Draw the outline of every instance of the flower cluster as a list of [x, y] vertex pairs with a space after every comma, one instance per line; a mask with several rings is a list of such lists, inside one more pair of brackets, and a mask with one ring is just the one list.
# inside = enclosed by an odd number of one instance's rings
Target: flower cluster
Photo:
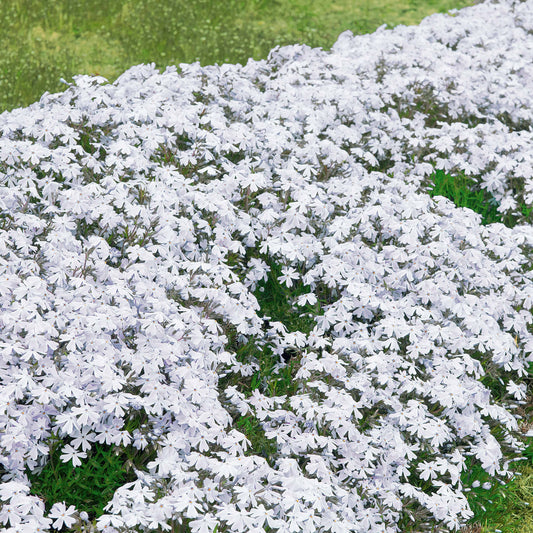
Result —
[[[192, 533], [264, 531], [295, 532], [397, 532], [402, 521], [417, 520], [420, 527], [460, 528], [471, 515], [461, 477], [467, 459], [494, 475], [506, 475], [510, 459], [522, 450], [515, 409], [525, 398], [528, 366], [533, 359], [533, 275], [530, 271], [533, 230], [528, 224], [481, 226], [481, 216], [428, 193], [429, 177], [436, 168], [471, 175], [498, 200], [501, 213], [516, 212], [519, 201], [533, 206], [533, 3], [510, 1], [488, 2], [448, 15], [432, 15], [416, 27], [399, 27], [359, 37], [344, 32], [330, 51], [294, 46], [273, 49], [267, 60], [219, 66], [184, 64], [161, 73], [151, 65], [134, 66], [111, 85], [102, 78], [78, 76], [69, 90], [0, 116], [0, 522], [9, 533], [83, 527], [82, 513], [58, 501], [47, 514], [43, 500], [30, 493], [30, 475], [48, 463], [50, 438], [63, 440], [62, 460], [81, 464], [95, 443], [151, 451], [151, 460], [136, 467], [136, 480], [119, 488], [95, 526], [105, 532], [169, 530], [171, 524], [186, 524]], [[307, 287], [291, 304], [316, 311], [311, 332], [291, 331], [283, 323], [265, 320], [255, 293], [273, 262], [281, 266], [280, 284]], [[256, 371], [258, 361], [237, 358], [235, 345], [248, 343], [281, 356], [286, 347], [295, 347], [294, 395], [274, 396], [260, 385], [251, 395], [237, 385]], [[267, 458], [257, 453], [234, 421], [247, 413], [258, 419], [277, 451]], [[500, 380], [504, 389], [497, 399], [486, 378]], [[126, 430], [131, 420], [143, 420], [134, 430]]]

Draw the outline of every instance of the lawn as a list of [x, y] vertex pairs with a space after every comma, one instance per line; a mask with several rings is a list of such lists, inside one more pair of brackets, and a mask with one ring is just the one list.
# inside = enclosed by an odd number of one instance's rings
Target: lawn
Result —
[[[16, 111], [0, 115], [1, 236], [0, 332], [0, 457], [0, 522], [9, 533], [49, 527], [66, 531], [165, 531], [180, 532], [289, 531], [357, 531], [412, 532], [446, 531], [469, 518], [464, 533], [533, 533], [533, 446], [521, 435], [530, 429], [531, 298], [532, 202], [528, 167], [531, 121], [527, 98], [519, 91], [528, 56], [521, 56], [508, 12], [501, 11], [503, 35], [496, 37], [498, 22], [479, 6], [479, 18], [455, 13], [458, 28], [472, 28], [478, 42], [434, 17], [417, 28], [382, 29], [418, 24], [428, 15], [475, 4], [451, 2], [246, 1], [42, 2], [8, 0], [1, 14], [0, 109]], [[484, 52], [483, 23], [515, 60]], [[484, 61], [495, 93], [468, 93], [468, 83], [481, 84]], [[512, 480], [506, 472], [521, 446], [526, 458]], [[297, 43], [332, 50], [331, 55], [304, 47], [272, 48]], [[453, 63], [455, 51], [473, 65], [470, 70]], [[435, 65], [424, 47], [440, 56]], [[494, 103], [498, 91], [509, 98]]]
[[102, 75], [111, 82], [132, 65], [155, 62], [157, 68], [199, 61], [202, 65], [218, 63], [246, 63], [249, 57], [265, 58], [274, 46], [298, 43], [330, 48], [341, 32], [348, 29], [355, 33], [370, 33], [385, 22], [390, 28], [400, 24], [416, 24], [429, 14], [472, 5], [474, 1], [435, 0], [367, 1], [332, 0], [324, 1], [298, 0], [294, 1], [232, 0], [217, 3], [210, 0], [147, 0], [141, 1], [109, 0], [55, 0], [51, 2], [36, 0], [4, 0], [0, 12], [0, 42], [3, 52], [0, 58], [0, 110], [29, 105], [44, 93], [64, 90], [66, 86], [59, 79], [69, 80], [76, 74]]

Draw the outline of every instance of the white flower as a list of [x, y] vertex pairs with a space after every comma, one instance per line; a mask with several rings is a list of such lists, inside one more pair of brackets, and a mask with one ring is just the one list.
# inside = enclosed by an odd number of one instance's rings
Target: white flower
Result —
[[274, 511], [271, 509], [266, 509], [262, 503], [258, 505], [253, 507], [250, 512], [250, 516], [255, 520], [255, 527], [263, 528], [265, 521], [269, 528], [275, 528], [280, 525], [281, 521], [274, 518]]
[[438, 471], [434, 462], [423, 462], [417, 467], [420, 472], [420, 476], [424, 481], [429, 479], [433, 480], [438, 476]]
[[81, 465], [81, 461], [80, 458], [87, 458], [87, 453], [76, 449], [68, 444], [63, 447], [62, 452], [60, 458], [63, 462], [67, 462], [71, 460], [74, 467]]
[[216, 519], [212, 514], [207, 514], [198, 519], [190, 521], [189, 523], [192, 533], [212, 533], [215, 529], [219, 523]]
[[317, 298], [315, 294], [311, 292], [309, 293], [303, 294], [298, 297], [297, 302], [298, 306], [303, 306], [309, 304], [309, 305], [313, 305], [317, 302]]
[[48, 515], [50, 519], [55, 519], [52, 525], [55, 529], [62, 529], [64, 525], [68, 528], [72, 526], [77, 521], [77, 517], [72, 516], [76, 513], [76, 509], [72, 504], [67, 508], [64, 502], [60, 502], [53, 505]]
[[520, 400], [524, 400], [527, 395], [527, 386], [524, 384], [517, 384], [512, 380], [510, 380], [507, 386], [507, 392], [512, 395], [515, 399]]
[[287, 267], [283, 266], [281, 270], [282, 270], [282, 275], [278, 278], [280, 282], [285, 284], [289, 288], [293, 286], [293, 280], [299, 279], [299, 275], [295, 269], [291, 267]]

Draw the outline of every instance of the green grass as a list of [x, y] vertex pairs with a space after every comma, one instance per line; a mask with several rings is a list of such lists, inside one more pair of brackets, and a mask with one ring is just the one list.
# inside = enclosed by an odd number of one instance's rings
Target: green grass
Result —
[[128, 482], [135, 481], [136, 477], [131, 469], [127, 469], [126, 462], [118, 450], [114, 446], [104, 445], [97, 443], [93, 444], [87, 458], [83, 459], [81, 465], [74, 467], [71, 461], [64, 463], [60, 458], [63, 441], [57, 438], [51, 445], [49, 460], [39, 475], [29, 474], [32, 481], [32, 493], [44, 499], [47, 510], [57, 501], [64, 501], [69, 505], [74, 505], [78, 510], [87, 512], [91, 519], [99, 517], [103, 512], [103, 508], [112, 497], [116, 489]]
[[59, 78], [69, 80], [76, 74], [102, 75], [112, 82], [131, 65], [152, 61], [160, 68], [175, 64], [199, 61], [203, 64], [246, 62], [249, 57], [257, 59], [265, 58], [272, 47], [299, 42], [330, 49], [340, 32], [348, 29], [360, 34], [371, 32], [385, 22], [391, 27], [401, 24], [416, 24], [429, 14], [474, 4], [476, 0], [227, 0], [221, 2], [209, 0], [85, 0], [3, 0], [0, 12], [0, 47], [0, 111], [28, 105], [39, 99], [44, 92], [57, 92], [66, 88]]
[[[59, 78], [69, 80], [76, 74], [102, 75], [112, 82], [131, 65], [153, 61], [159, 69], [175, 64], [199, 61], [203, 64], [246, 62], [249, 57], [261, 60], [276, 45], [304, 43], [329, 49], [341, 32], [348, 29], [359, 34], [371, 32], [381, 25], [416, 24], [429, 14], [475, 4], [476, 0], [229, 0], [218, 2], [207, 0], [53, 0], [3, 0], [0, 12], [2, 54], [0, 58], [0, 112], [33, 103], [46, 91], [55, 92], [65, 89]], [[63, 500], [94, 518], [100, 515], [114, 488], [127, 481], [131, 473], [126, 464], [142, 467], [148, 460], [146, 454], [135, 453], [132, 448], [97, 445], [82, 466], [76, 468], [59, 460], [60, 441], [51, 441], [51, 459], [41, 472], [32, 474], [33, 490], [48, 502]], [[473, 489], [470, 500], [476, 513], [469, 531], [487, 533], [499, 529], [504, 533], [533, 533], [533, 445], [519, 469], [521, 474], [505, 486]], [[271, 346], [258, 344], [255, 339], [242, 340], [235, 332], [228, 331], [228, 345], [242, 361], [256, 360], [258, 369], [252, 377], [233, 383], [247, 396], [256, 388], [270, 395], [295, 394], [293, 376], [298, 367], [298, 349], [287, 350], [288, 364], [280, 367], [280, 356], [274, 354]], [[255, 292], [265, 320], [282, 322], [289, 331], [309, 332], [313, 326], [312, 316], [321, 313], [321, 303], [302, 309], [294, 308], [293, 299], [309, 290], [301, 284], [288, 288], [277, 281], [282, 265], [270, 261], [271, 273]], [[445, 195], [458, 206], [467, 207], [481, 214], [483, 223], [502, 222], [511, 227], [517, 222], [513, 217], [502, 218], [492, 197], [477, 187], [474, 180], [465, 176], [449, 176], [437, 170], [432, 177], [431, 195]], [[236, 417], [235, 423], [250, 439], [254, 452], [269, 458], [275, 448], [273, 441], [266, 438], [259, 421], [250, 416]], [[465, 475], [484, 483], [487, 479], [484, 472], [472, 467]], [[131, 433], [136, 427], [134, 423], [127, 428]], [[522, 215], [532, 214], [522, 208]]]
[[[497, 211], [498, 201], [487, 191], [479, 188], [476, 180], [463, 174], [454, 176], [449, 175], [441, 170], [436, 170], [431, 177], [432, 187], [428, 193], [433, 197], [439, 195], [452, 200], [457, 207], [467, 207], [482, 216], [482, 224], [486, 225], [491, 223], [498, 222], [502, 223], [511, 228], [515, 226], [519, 217], [512, 215], [503, 215]], [[533, 223], [533, 217], [531, 216], [533, 208], [520, 204], [520, 212], [529, 223]]]
[[[530, 467], [521, 466], [522, 475], [517, 476], [506, 484], [492, 483], [490, 488], [477, 487], [473, 488], [468, 499], [475, 514], [473, 522], [480, 526], [482, 532], [491, 532], [498, 528], [502, 533], [528, 533], [533, 531], [533, 514], [530, 508], [533, 503], [533, 473]], [[486, 482], [490, 483], [489, 476], [478, 466], [474, 466], [462, 477], [471, 481], [476, 479], [480, 481], [481, 485]], [[531, 453], [528, 453], [529, 462], [531, 465]]]
[[[97, 442], [92, 443], [91, 449], [87, 451], [87, 457], [81, 460], [81, 465], [74, 467], [72, 461], [65, 462], [61, 461], [62, 448], [68, 442], [54, 435], [47, 440], [50, 450], [49, 460], [40, 471], [26, 472], [31, 482], [31, 493], [44, 499], [46, 511], [56, 502], [64, 501], [68, 505], [74, 505], [80, 512], [85, 511], [92, 521], [103, 514], [103, 508], [111, 500], [116, 489], [125, 484], [137, 480], [134, 468], [142, 468], [157, 456], [154, 450], [148, 447], [141, 451], [131, 445], [123, 446], [110, 445]], [[134, 412], [123, 429], [132, 434], [147, 418]]]
[[482, 223], [487, 224], [495, 222], [501, 222], [502, 218], [497, 209], [497, 203], [493, 196], [485, 190], [475, 190], [475, 180], [464, 175], [454, 176], [447, 175], [443, 170], [437, 170], [432, 177], [434, 186], [430, 193], [432, 197], [437, 195], [444, 196], [453, 201], [457, 207], [466, 207], [474, 211], [482, 216]]

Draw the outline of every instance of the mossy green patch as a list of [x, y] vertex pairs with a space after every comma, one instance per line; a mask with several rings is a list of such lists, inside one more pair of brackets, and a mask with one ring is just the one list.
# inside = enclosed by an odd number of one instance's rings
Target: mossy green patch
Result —
[[103, 512], [103, 508], [112, 497], [116, 489], [127, 482], [134, 481], [136, 477], [131, 470], [127, 470], [122, 456], [111, 446], [94, 443], [89, 453], [80, 466], [74, 467], [71, 461], [65, 463], [61, 461], [60, 456], [63, 442], [58, 440], [51, 443], [51, 451], [49, 459], [43, 470], [37, 475], [30, 475], [32, 485], [31, 492], [44, 500], [48, 508], [55, 502], [65, 501], [67, 505], [74, 505], [78, 510], [87, 512], [91, 519], [99, 517]]
[[[67, 440], [52, 435], [48, 442], [50, 449], [48, 461], [40, 471], [27, 472], [31, 483], [31, 493], [42, 498], [48, 510], [55, 502], [63, 501], [68, 505], [74, 505], [78, 511], [85, 511], [91, 520], [101, 516], [107, 503], [111, 500], [116, 489], [126, 483], [136, 480], [135, 468], [144, 468], [149, 461], [155, 459], [155, 450], [149, 446], [143, 450], [139, 450], [132, 446], [119, 446], [93, 442], [79, 466], [74, 466], [72, 460], [64, 463], [60, 458]], [[130, 433], [139, 428], [145, 417], [136, 413], [127, 423], [125, 429]]]
[[483, 225], [499, 222], [509, 227], [513, 227], [519, 223], [533, 223], [532, 217], [533, 207], [528, 207], [524, 203], [520, 203], [519, 210], [516, 214], [503, 214], [498, 211], [499, 202], [488, 191], [479, 187], [479, 182], [475, 179], [464, 174], [450, 175], [439, 169], [438, 168], [430, 178], [431, 184], [429, 191], [430, 196], [443, 196], [451, 200], [458, 207], [466, 207], [481, 215]]

